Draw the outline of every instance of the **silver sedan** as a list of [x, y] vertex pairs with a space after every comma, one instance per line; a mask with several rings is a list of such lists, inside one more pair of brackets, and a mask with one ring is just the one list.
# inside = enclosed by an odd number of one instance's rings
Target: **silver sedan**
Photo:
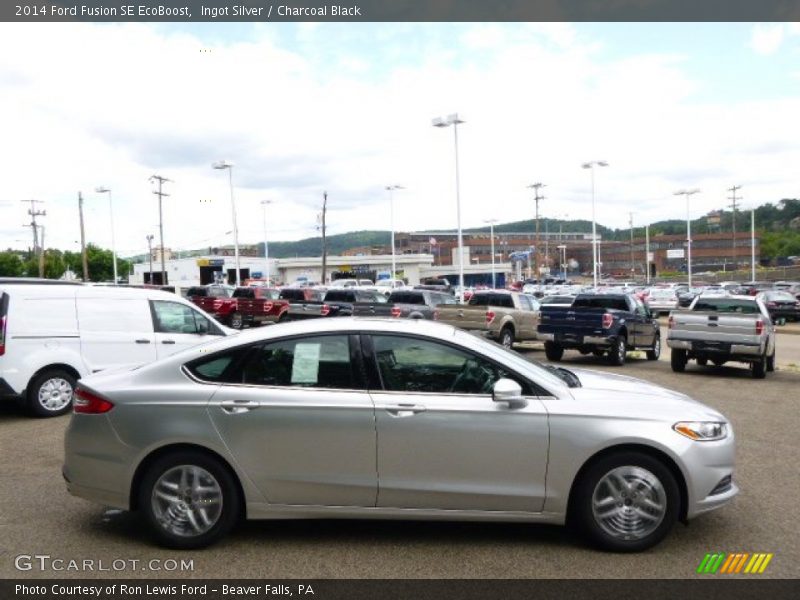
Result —
[[629, 377], [536, 364], [495, 344], [446, 325], [428, 322], [339, 318], [292, 323], [247, 332], [199, 346], [134, 370], [96, 375], [81, 380], [65, 442], [64, 476], [70, 493], [104, 505], [142, 512], [159, 542], [173, 548], [198, 548], [221, 538], [241, 519], [316, 518], [442, 519], [555, 523], [574, 522], [597, 547], [634, 552], [657, 544], [675, 524], [728, 503], [739, 491], [733, 481], [734, 439], [730, 424], [720, 413], [681, 394]]

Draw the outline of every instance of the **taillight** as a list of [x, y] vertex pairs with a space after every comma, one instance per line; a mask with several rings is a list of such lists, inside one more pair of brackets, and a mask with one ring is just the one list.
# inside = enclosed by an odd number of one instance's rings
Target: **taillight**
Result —
[[274, 302], [268, 301], [270, 302], [265, 302], [263, 305], [263, 312], [268, 313], [274, 308]]
[[492, 311], [487, 311], [485, 316], [486, 318], [486, 324], [489, 325], [494, 321], [496, 314]]
[[675, 324], [674, 317], [671, 315], [670, 314], [668, 321], [668, 327], [669, 329], [673, 329]]
[[321, 310], [321, 316], [327, 316], [330, 312], [330, 306], [326, 304], [323, 304]]
[[613, 322], [613, 315], [609, 313], [604, 313], [602, 317], [602, 328], [604, 329], [608, 329], [612, 326]]
[[397, 318], [401, 316], [402, 311], [400, 307], [392, 307], [391, 312], [391, 316], [395, 318]]
[[6, 332], [7, 318], [8, 317], [4, 316], [0, 318], [0, 356], [5, 355], [5, 346]]
[[759, 318], [756, 322], [756, 334], [760, 336], [763, 332], [764, 328], [764, 321], [760, 319]]
[[114, 407], [113, 403], [106, 399], [79, 386], [75, 392], [73, 404], [73, 410], [75, 413], [88, 414], [100, 414], [108, 412]]

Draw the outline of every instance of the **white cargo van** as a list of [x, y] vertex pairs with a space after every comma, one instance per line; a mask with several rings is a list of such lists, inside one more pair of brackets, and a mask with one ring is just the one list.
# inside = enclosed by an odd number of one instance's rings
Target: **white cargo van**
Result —
[[43, 280], [0, 279], [0, 396], [21, 399], [37, 416], [57, 416], [70, 410], [76, 379], [107, 369], [132, 366], [152, 361], [232, 331], [222, 326], [192, 304], [175, 294], [159, 290], [93, 286]]

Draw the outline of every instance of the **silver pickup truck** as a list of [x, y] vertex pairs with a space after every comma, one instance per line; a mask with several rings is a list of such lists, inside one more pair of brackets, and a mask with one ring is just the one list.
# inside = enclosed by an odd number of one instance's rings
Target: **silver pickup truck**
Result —
[[750, 363], [753, 378], [764, 378], [767, 372], [775, 369], [775, 330], [765, 306], [761, 300], [748, 296], [701, 296], [694, 300], [688, 311], [675, 311], [670, 314], [667, 343], [671, 350], [671, 365], [674, 372], [684, 372], [688, 360], [695, 359], [700, 366], [707, 365], [709, 361], [719, 367], [729, 361]]

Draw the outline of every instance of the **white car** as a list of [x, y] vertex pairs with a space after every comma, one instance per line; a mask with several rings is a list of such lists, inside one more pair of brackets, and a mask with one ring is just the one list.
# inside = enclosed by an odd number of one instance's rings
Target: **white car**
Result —
[[77, 380], [100, 371], [137, 365], [153, 361], [202, 342], [234, 333], [176, 294], [157, 290], [107, 286], [96, 286], [44, 280], [0, 279], [0, 396], [24, 401], [36, 416], [57, 416], [70, 410]]
[[676, 288], [651, 288], [646, 298], [646, 303], [651, 312], [655, 315], [663, 313], [668, 313], [679, 308], [679, 301]]

